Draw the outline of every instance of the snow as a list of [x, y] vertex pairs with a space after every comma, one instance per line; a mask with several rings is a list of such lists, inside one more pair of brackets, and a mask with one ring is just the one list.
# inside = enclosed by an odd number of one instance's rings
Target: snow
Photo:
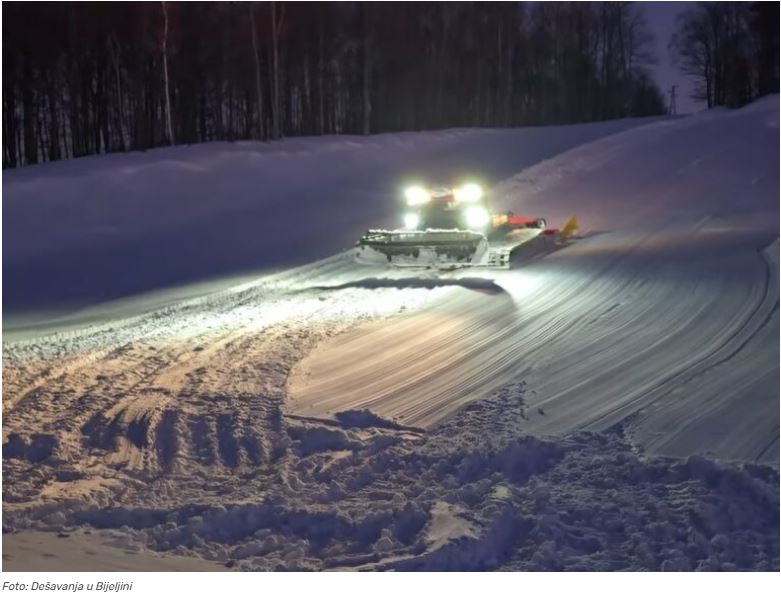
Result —
[[[68, 313], [53, 330], [44, 318], [33, 333], [5, 335], [3, 378], [3, 526], [22, 542], [41, 531], [98, 532], [117, 547], [144, 555], [181, 555], [238, 569], [531, 570], [779, 570], [778, 381], [778, 98], [742, 109], [669, 120], [503, 131], [464, 131], [178, 148], [41, 166], [4, 174], [4, 270], [12, 312], [26, 304]], [[367, 227], [386, 224], [395, 216], [394, 186], [418, 169], [442, 177], [482, 170], [502, 205], [559, 223], [578, 214], [584, 238], [549, 253], [535, 254], [513, 271], [418, 272], [356, 266], [344, 248]], [[74, 312], [70, 299], [82, 305], [173, 282], [198, 280], [201, 276], [228, 275], [217, 282]], [[284, 231], [296, 220], [299, 241], [285, 240]], [[110, 189], [121, 212], [104, 207]], [[57, 217], [42, 219], [35, 212], [56, 208]], [[113, 567], [107, 551], [95, 568]], [[275, 269], [247, 276], [248, 267]], [[39, 303], [25, 299], [45, 290]]]
[[3, 572], [34, 572], [44, 568], [50, 572], [87, 572], [98, 567], [103, 571], [120, 572], [219, 572], [228, 570], [225, 566], [193, 557], [170, 555], [164, 556], [136, 549], [123, 549], [116, 536], [94, 532], [51, 533], [45, 532], [30, 532], [18, 534], [3, 534]]
[[740, 110], [703, 112], [687, 118], [662, 121], [579, 147], [527, 169], [498, 185], [496, 192], [504, 197], [499, 204], [528, 212], [541, 212], [553, 225], [562, 225], [571, 215], [577, 215], [583, 230], [610, 230], [680, 223], [686, 225], [707, 218], [733, 226], [778, 229], [778, 96], [770, 96]]
[[[428, 428], [467, 402], [523, 378], [536, 393], [529, 406], [548, 412], [523, 422], [525, 432], [563, 435], [579, 429], [605, 430], [619, 423], [648, 451], [680, 456], [702, 451], [724, 459], [778, 462], [778, 267], [777, 263], [778, 191], [777, 103], [764, 100], [750, 109], [652, 124], [590, 143], [530, 169], [498, 186], [507, 207], [544, 214], [555, 221], [577, 213], [583, 229], [610, 229], [509, 273], [490, 272], [481, 289], [473, 271], [439, 281], [451, 291], [424, 309], [392, 322], [371, 322], [320, 346], [294, 374], [289, 395], [293, 412], [321, 417], [346, 408], [369, 408], [398, 422]], [[698, 162], [699, 174], [676, 168], [681, 158], [664, 147], [682, 147]]]
[[278, 143], [238, 142], [154, 150], [143, 153], [85, 158], [3, 172], [3, 268], [6, 281], [3, 299], [6, 313], [51, 308], [58, 313], [152, 289], [309, 262], [347, 248], [367, 229], [397, 222], [401, 186], [415, 179], [448, 181], [475, 174], [487, 183], [498, 181], [540, 160], [587, 141], [648, 122], [644, 118], [575, 126], [502, 130], [454, 130], [422, 134], [387, 134], [368, 137], [332, 137], [290, 140]]

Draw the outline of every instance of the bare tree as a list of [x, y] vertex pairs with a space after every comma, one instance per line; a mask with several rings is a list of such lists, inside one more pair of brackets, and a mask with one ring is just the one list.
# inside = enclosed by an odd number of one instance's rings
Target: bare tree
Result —
[[[699, 2], [695, 7], [683, 13], [679, 18], [676, 31], [671, 39], [669, 46], [681, 70], [695, 79], [694, 99], [705, 102], [710, 107], [722, 105], [732, 107], [743, 105], [758, 95], [778, 89], [777, 84], [760, 90], [760, 81], [765, 81], [773, 71], [778, 72], [778, 55], [775, 51], [775, 62], [767, 60], [756, 54], [755, 46], [763, 40], [772, 47], [774, 37], [776, 49], [778, 44], [778, 22], [770, 32], [752, 18], [752, 6], [742, 2]], [[755, 7], [765, 3], [754, 3]]]
[[164, 26], [163, 27], [162, 46], [163, 68], [165, 95], [165, 108], [166, 126], [169, 144], [174, 145], [175, 141], [172, 122], [169, 79], [168, 62], [168, 36], [169, 26], [167, 5], [165, 1], [161, 1]]
[[[272, 1], [262, 13], [257, 4], [184, 2], [175, 5], [163, 3], [11, 3], [3, 7], [3, 167], [110, 151], [143, 149], [180, 142], [278, 138], [288, 134], [367, 133], [474, 125], [489, 126], [558, 123], [653, 113], [657, 109], [652, 80], [641, 77], [642, 20], [632, 3], [608, 4], [604, 21], [600, 19], [601, 3], [413, 3], [364, 5], [353, 3], [290, 4]], [[773, 29], [766, 26], [760, 54], [772, 68]], [[734, 69], [724, 69], [724, 80], [742, 84]], [[763, 89], [778, 79], [771, 75], [763, 81]], [[730, 54], [734, 45], [726, 44], [723, 51]]]
[[264, 138], [263, 113], [263, 96], [261, 82], [261, 76], [260, 59], [258, 47], [254, 8], [254, 3], [250, 3], [248, 8], [251, 27], [251, 35], [254, 61], [255, 65], [255, 85], [257, 112], [257, 133], [259, 138]]
[[691, 97], [697, 101], [705, 101], [709, 108], [713, 106], [713, 84], [714, 72], [712, 43], [707, 24], [692, 11], [688, 11], [680, 15], [678, 27], [670, 42], [670, 48], [676, 61], [683, 72], [694, 77], [695, 86]]
[[285, 4], [282, 3], [279, 11], [277, 11], [277, 2], [270, 1], [271, 19], [272, 59], [272, 132], [271, 134], [272, 138], [277, 139], [281, 137], [281, 115], [280, 92], [279, 59], [279, 45], [280, 35], [284, 21], [285, 15]]
[[326, 129], [325, 118], [325, 25], [327, 13], [325, 7], [321, 4], [321, 13], [318, 20], [318, 59], [317, 74], [318, 96], [318, 122], [317, 129], [319, 134], [325, 134]]
[[368, 2], [361, 3], [362, 37], [362, 64], [363, 68], [362, 77], [362, 113], [363, 117], [362, 126], [362, 131], [364, 135], [370, 134], [371, 126], [371, 52], [371, 38]]

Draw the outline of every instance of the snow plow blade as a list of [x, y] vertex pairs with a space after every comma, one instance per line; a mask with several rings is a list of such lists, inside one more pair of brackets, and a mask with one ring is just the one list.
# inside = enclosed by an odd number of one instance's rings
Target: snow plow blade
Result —
[[556, 240], [553, 236], [538, 228], [523, 228], [500, 233], [494, 232], [488, 237], [481, 233], [471, 231], [449, 230], [405, 231], [369, 230], [357, 243], [355, 254], [356, 260], [361, 264], [390, 266], [402, 268], [428, 268], [449, 269], [469, 267], [479, 267], [499, 269], [509, 269], [513, 255], [522, 248], [528, 248], [531, 255], [544, 246]]
[[454, 230], [401, 231], [369, 230], [358, 242], [356, 248], [356, 259], [360, 264], [389, 265], [398, 267], [455, 268], [472, 265], [484, 259], [488, 243], [484, 235], [478, 232]]

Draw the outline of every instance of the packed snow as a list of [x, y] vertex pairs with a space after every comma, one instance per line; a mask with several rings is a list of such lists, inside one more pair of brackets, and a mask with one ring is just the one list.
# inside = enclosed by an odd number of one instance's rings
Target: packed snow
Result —
[[[445, 570], [779, 570], [778, 97], [745, 108], [674, 119], [504, 131], [466, 131], [180, 148], [54, 164], [4, 174], [4, 271], [11, 312], [29, 305], [72, 314], [74, 307], [151, 288], [266, 267], [279, 269], [166, 297], [105, 306], [64, 329], [6, 336], [3, 375], [3, 530], [24, 537], [38, 531], [62, 531], [77, 540], [103, 539], [121, 550], [190, 557], [244, 570], [305, 569]], [[513, 271], [413, 272], [355, 265], [346, 247], [367, 227], [392, 224], [398, 206], [393, 193], [418, 171], [439, 179], [480, 172], [500, 205], [559, 224], [577, 214], [583, 238], [538, 254], [522, 253]]]

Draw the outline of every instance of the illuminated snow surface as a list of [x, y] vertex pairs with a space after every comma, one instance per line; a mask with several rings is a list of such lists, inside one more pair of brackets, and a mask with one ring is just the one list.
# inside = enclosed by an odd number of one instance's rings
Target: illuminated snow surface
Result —
[[[468, 131], [200, 146], [67, 162], [3, 173], [5, 327], [3, 417], [4, 531], [91, 531], [122, 551], [151, 550], [221, 562], [235, 569], [559, 570], [779, 570], [778, 97], [771, 97], [738, 111], [714, 111], [685, 118], [506, 131]], [[585, 237], [566, 247], [523, 258], [512, 271], [416, 272], [357, 267], [344, 249], [366, 227], [394, 223], [396, 183], [429, 168], [438, 179], [482, 171], [500, 207], [547, 218], [554, 226], [577, 214]], [[98, 302], [179, 281], [203, 284], [102, 305]], [[251, 264], [278, 271], [246, 275]], [[205, 277], [244, 274], [212, 283]], [[26, 304], [46, 312], [21, 312]]]

